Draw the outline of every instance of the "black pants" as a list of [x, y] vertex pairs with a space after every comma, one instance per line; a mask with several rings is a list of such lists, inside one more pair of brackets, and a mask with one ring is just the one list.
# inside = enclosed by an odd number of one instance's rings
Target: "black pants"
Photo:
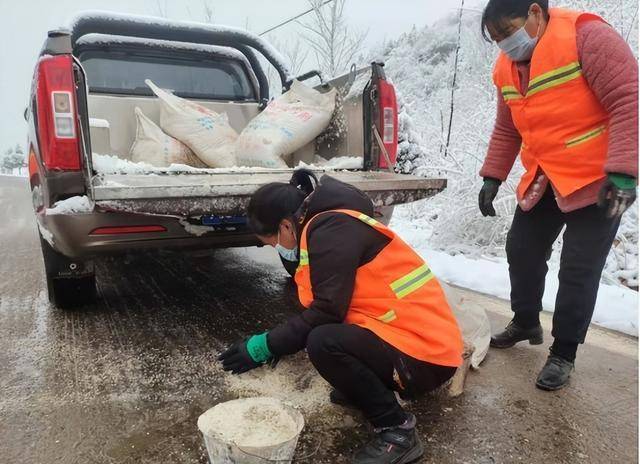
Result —
[[311, 361], [322, 377], [364, 413], [374, 427], [387, 427], [401, 424], [407, 417], [397, 400], [393, 391], [398, 391], [408, 399], [437, 388], [454, 375], [456, 368], [430, 364], [405, 355], [386, 343], [371, 331], [352, 324], [327, 324], [315, 328], [309, 335], [307, 341], [307, 352]]
[[545, 277], [548, 270], [547, 262], [550, 257], [553, 244], [565, 225], [559, 275], [559, 286], [553, 319], [553, 330], [554, 344], [550, 350], [573, 361], [578, 345], [584, 342], [594, 309], [602, 271], [621, 220], [606, 218], [604, 210], [594, 205], [564, 214], [557, 205], [552, 188], [549, 187], [538, 204], [530, 212], [524, 212], [518, 206], [508, 235], [506, 247], [511, 284], [511, 301], [515, 321], [519, 326], [530, 327], [539, 324], [539, 313], [542, 309], [542, 301], [545, 285]]

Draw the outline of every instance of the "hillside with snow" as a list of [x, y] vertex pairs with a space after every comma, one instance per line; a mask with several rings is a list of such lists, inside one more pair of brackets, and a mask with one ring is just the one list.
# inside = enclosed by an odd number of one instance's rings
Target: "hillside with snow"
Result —
[[[503, 184], [495, 204], [498, 218], [483, 218], [478, 209], [477, 198], [482, 182], [478, 172], [484, 159], [495, 116], [496, 92], [491, 79], [491, 73], [498, 49], [482, 39], [480, 32], [480, 8], [463, 10], [457, 77], [453, 100], [453, 112], [450, 146], [445, 148], [451, 108], [451, 94], [459, 19], [456, 13], [430, 27], [415, 29], [384, 45], [375, 57], [386, 62], [386, 71], [395, 83], [401, 105], [400, 118], [400, 151], [398, 169], [402, 172], [432, 177], [445, 177], [449, 181], [447, 190], [432, 199], [399, 208], [400, 227], [404, 224], [421, 224], [431, 249], [475, 259], [486, 257], [492, 259], [504, 257], [505, 241], [516, 205], [515, 190], [522, 168], [517, 162], [508, 181]], [[634, 288], [638, 286], [638, 202], [625, 215], [603, 275], [603, 284], [624, 285]], [[600, 14], [627, 39], [637, 57], [638, 41], [637, 2], [631, 0], [613, 1], [572, 0], [562, 5]], [[552, 269], [558, 267], [561, 238], [554, 248], [551, 265]]]

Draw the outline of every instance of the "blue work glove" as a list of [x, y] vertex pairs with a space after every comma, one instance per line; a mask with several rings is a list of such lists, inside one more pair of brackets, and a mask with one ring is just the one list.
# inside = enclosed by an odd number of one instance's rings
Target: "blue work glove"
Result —
[[252, 336], [248, 339], [236, 342], [229, 347], [222, 353], [218, 356], [218, 360], [222, 362], [223, 370], [230, 371], [234, 374], [240, 374], [256, 368], [273, 359], [273, 356], [268, 347], [267, 340], [267, 332], [261, 334]]
[[637, 181], [634, 177], [623, 174], [610, 173], [607, 177], [605, 183], [599, 193], [598, 206], [606, 210], [606, 214], [608, 218], [620, 217], [634, 202], [636, 198], [636, 193]]

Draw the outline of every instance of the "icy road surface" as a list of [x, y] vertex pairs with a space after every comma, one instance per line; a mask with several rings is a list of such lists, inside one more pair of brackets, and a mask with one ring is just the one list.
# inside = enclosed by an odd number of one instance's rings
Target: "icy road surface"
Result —
[[[275, 370], [263, 368], [241, 377], [229, 378], [220, 371], [214, 359], [221, 347], [248, 333], [268, 329], [292, 312], [293, 289], [271, 250], [244, 249], [201, 253], [159, 253], [108, 259], [98, 264], [100, 301], [91, 307], [65, 312], [51, 307], [47, 301], [42, 262], [25, 178], [0, 177], [0, 462], [5, 463], [206, 463], [206, 454], [196, 427], [198, 415], [219, 401], [255, 394], [282, 396], [302, 408], [308, 424], [297, 452], [300, 457], [313, 452], [321, 442], [318, 453], [300, 463], [344, 463], [368, 432], [359, 415], [328, 404], [326, 385], [313, 371], [303, 355], [282, 361]], [[571, 387], [553, 394], [536, 390], [533, 381], [545, 358], [549, 337], [550, 316], [543, 314], [547, 340], [542, 347], [523, 345], [507, 351], [491, 351], [481, 369], [469, 375], [465, 395], [456, 399], [426, 398], [410, 406], [417, 416], [427, 451], [423, 463], [637, 463], [637, 340], [593, 327], [580, 354]], [[495, 329], [503, 325], [509, 316], [504, 302], [461, 290], [462, 305], [482, 305], [488, 312]]]

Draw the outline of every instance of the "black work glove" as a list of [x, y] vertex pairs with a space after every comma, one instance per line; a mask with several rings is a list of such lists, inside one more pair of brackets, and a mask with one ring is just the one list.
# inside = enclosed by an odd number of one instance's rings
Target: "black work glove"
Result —
[[624, 212], [633, 204], [636, 199], [636, 190], [637, 182], [634, 177], [622, 174], [610, 173], [599, 193], [598, 206], [606, 210], [606, 215], [608, 218], [621, 217]]
[[240, 374], [246, 372], [262, 365], [268, 361], [274, 368], [279, 359], [270, 352], [267, 341], [267, 333], [265, 333], [254, 335], [244, 340], [238, 341], [233, 344], [218, 356], [218, 360], [222, 362], [223, 370], [230, 371], [234, 374]]
[[496, 216], [496, 212], [493, 206], [493, 202], [498, 192], [498, 190], [502, 182], [493, 178], [484, 178], [484, 183], [479, 194], [479, 208], [483, 216]]
[[218, 360], [222, 362], [224, 372], [225, 371], [231, 371], [232, 374], [240, 374], [246, 372], [262, 365], [263, 363], [254, 361], [247, 350], [247, 345], [245, 340], [235, 342], [222, 353], [218, 356]]

